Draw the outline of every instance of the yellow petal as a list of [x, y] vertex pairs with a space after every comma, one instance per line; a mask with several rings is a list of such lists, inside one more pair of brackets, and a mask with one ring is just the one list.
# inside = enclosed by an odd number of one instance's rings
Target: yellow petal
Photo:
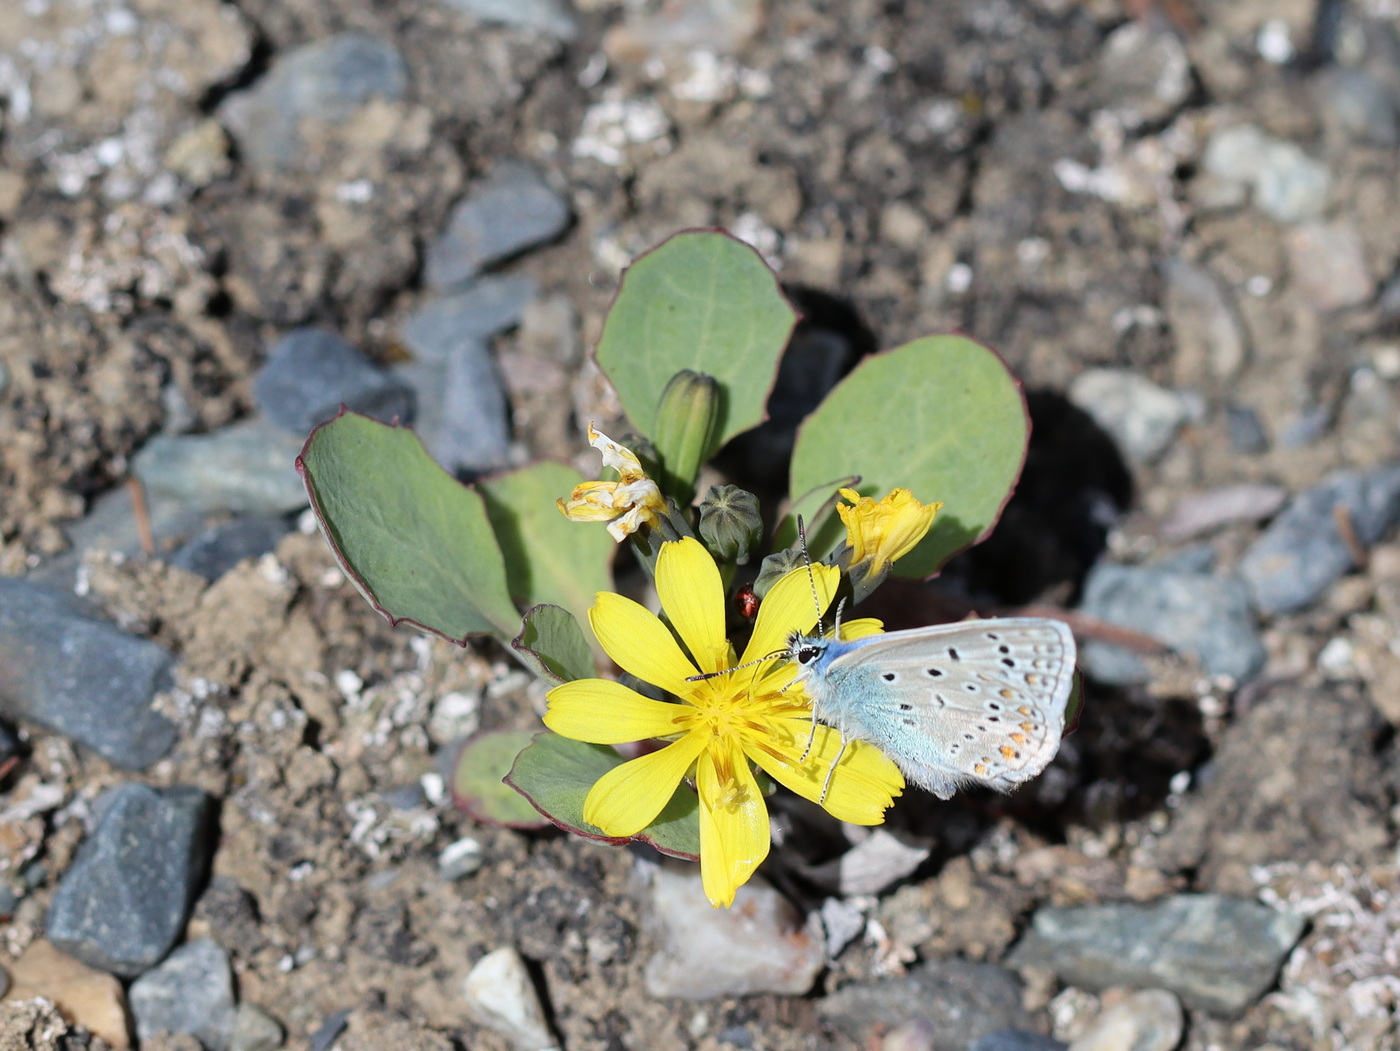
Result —
[[696, 779], [699, 800], [702, 884], [709, 901], [716, 907], [730, 907], [738, 888], [750, 878], [769, 851], [770, 827], [766, 806], [754, 776], [739, 748], [727, 741], [706, 751], [697, 760]]
[[823, 800], [822, 791], [841, 746], [840, 734], [832, 728], [818, 724], [811, 751], [804, 763], [800, 760], [812, 730], [809, 719], [792, 718], [773, 721], [774, 733], [764, 741], [773, 751], [763, 751], [747, 741], [749, 756], [776, 781], [813, 802], [821, 802], [824, 808], [841, 820], [864, 825], [882, 824], [884, 812], [902, 792], [905, 782], [897, 766], [874, 746], [859, 740], [849, 740]]
[[713, 558], [698, 540], [688, 537], [676, 542], [663, 543], [656, 565], [656, 586], [662, 607], [702, 671], [707, 673], [718, 671], [728, 656], [729, 648], [725, 633], [724, 589], [719, 570]]
[[852, 550], [852, 565], [869, 561], [873, 571], [881, 571], [885, 565], [904, 556], [928, 533], [941, 504], [922, 504], [908, 489], [896, 488], [878, 502], [851, 489], [842, 489], [841, 494], [851, 505], [837, 504], [838, 514], [847, 528], [847, 542]]
[[686, 705], [677, 705], [649, 699], [618, 683], [595, 678], [572, 681], [550, 690], [547, 696], [548, 711], [544, 717], [544, 724], [554, 732], [571, 739], [601, 744], [616, 744], [666, 736], [685, 730], [693, 719], [694, 709]]
[[[810, 578], [805, 567], [789, 572], [772, 587], [761, 604], [753, 633], [739, 663], [756, 660], [787, 646], [789, 634], [794, 631], [809, 633], [829, 606], [839, 583], [840, 573], [837, 568], [818, 563], [813, 565]], [[818, 602], [813, 602], [813, 581], [816, 587]]]
[[673, 795], [679, 783], [704, 747], [708, 735], [691, 733], [659, 750], [627, 762], [603, 775], [590, 790], [585, 800], [583, 818], [610, 836], [622, 837], [632, 836], [649, 826]]
[[621, 668], [640, 679], [680, 696], [686, 695], [694, 685], [686, 682], [686, 678], [698, 673], [669, 630], [656, 616], [634, 601], [610, 592], [598, 592], [595, 604], [589, 610], [590, 625], [602, 648]]
[[858, 618], [842, 622], [839, 638], [846, 641], [883, 633], [883, 622], [875, 618]]

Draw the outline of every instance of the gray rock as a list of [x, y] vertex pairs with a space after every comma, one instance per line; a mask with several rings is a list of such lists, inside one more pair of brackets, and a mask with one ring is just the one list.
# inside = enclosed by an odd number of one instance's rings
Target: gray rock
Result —
[[285, 1033], [279, 1022], [257, 1006], [241, 1002], [235, 1010], [234, 1021], [228, 1044], [227, 1051], [275, 1051], [283, 1045]]
[[1326, 206], [1331, 184], [1331, 174], [1324, 164], [1309, 157], [1297, 145], [1268, 135], [1255, 125], [1243, 124], [1220, 129], [1209, 139], [1203, 154], [1203, 170], [1210, 175], [1252, 187], [1255, 207], [1279, 222], [1291, 224], [1320, 216]]
[[323, 330], [308, 327], [292, 330], [278, 341], [254, 379], [253, 392], [258, 407], [276, 426], [303, 439], [314, 426], [335, 416], [341, 406], [386, 422], [411, 424], [414, 404], [412, 390], [337, 335]]
[[486, 22], [521, 29], [531, 29], [565, 42], [573, 41], [579, 35], [577, 22], [562, 0], [439, 0], [446, 5]]
[[92, 607], [77, 597], [25, 579], [0, 577], [0, 714], [39, 723], [97, 752], [116, 765], [129, 769], [143, 769], [167, 753], [175, 738], [175, 726], [149, 707], [156, 693], [170, 686], [171, 655], [155, 643], [130, 636], [96, 615]]
[[254, 166], [265, 170], [292, 169], [304, 165], [300, 121], [307, 119], [334, 124], [346, 122], [360, 106], [374, 98], [396, 101], [405, 95], [408, 84], [407, 68], [399, 52], [388, 42], [363, 33], [347, 32], [302, 46], [277, 59], [264, 77], [250, 88], [230, 94], [219, 108], [218, 115], [239, 145], [241, 152]]
[[[1148, 634], [1179, 652], [1195, 657], [1209, 675], [1228, 675], [1238, 683], [1249, 681], [1263, 669], [1267, 654], [1256, 629], [1246, 587], [1234, 578], [1221, 578], [1184, 568], [1125, 566], [1101, 562], [1092, 569], [1085, 584], [1082, 612], [1108, 623]], [[1103, 683], [1123, 685], [1150, 681], [1148, 669], [1136, 656], [1123, 648], [1089, 639], [1079, 651], [1082, 670]]]
[[127, 994], [138, 1037], [142, 1041], [153, 1039], [159, 1033], [187, 1033], [196, 1037], [207, 1051], [228, 1051], [235, 1020], [235, 1006], [230, 962], [223, 949], [211, 938], [205, 937], [181, 946], [156, 967], [146, 972], [133, 982]]
[[1231, 448], [1238, 452], [1248, 455], [1256, 455], [1265, 452], [1269, 447], [1269, 439], [1257, 414], [1253, 410], [1246, 407], [1231, 405], [1226, 410], [1226, 429]]
[[476, 963], [463, 981], [463, 999], [468, 1015], [479, 1024], [503, 1036], [516, 1051], [556, 1051], [560, 1043], [551, 1032], [538, 992], [522, 957], [513, 947], [506, 946], [489, 953]]
[[1281, 509], [1288, 497], [1287, 490], [1280, 486], [1257, 483], [1240, 483], [1189, 494], [1175, 504], [1161, 526], [1161, 535], [1168, 543], [1178, 543], [1205, 535], [1231, 523], [1263, 520], [1271, 517]]
[[210, 797], [194, 787], [176, 786], [160, 789], [131, 782], [112, 789], [101, 798], [99, 823], [61, 880], [53, 898], [46, 923], [48, 938], [58, 949], [88, 964], [124, 977], [134, 977], [163, 959], [183, 930], [199, 882], [207, 868], [213, 847]]
[[1178, 35], [1164, 28], [1155, 28], [1143, 21], [1129, 21], [1109, 34], [1100, 53], [1097, 76], [1092, 89], [1098, 103], [1118, 114], [1126, 127], [1133, 128], [1163, 121], [1185, 102], [1193, 87], [1190, 63], [1186, 50]]
[[[533, 166], [515, 159], [499, 162], [487, 177], [453, 208], [445, 229], [426, 251], [424, 278], [428, 287], [444, 289], [470, 282], [484, 267], [533, 246], [550, 241], [568, 228], [571, 213], [568, 202], [550, 186]], [[520, 0], [507, 0], [513, 7], [521, 7]]]
[[483, 279], [466, 289], [430, 301], [418, 309], [405, 320], [401, 333], [403, 342], [418, 360], [447, 362], [464, 347], [487, 340], [517, 325], [527, 304], [537, 296], [538, 286], [534, 279], [522, 274]]
[[1069, 400], [1090, 415], [1099, 426], [1113, 438], [1126, 457], [1138, 464], [1150, 464], [1165, 451], [1187, 418], [1187, 407], [1178, 395], [1128, 369], [1088, 369], [1075, 378], [1068, 391]]
[[1389, 465], [1364, 471], [1335, 472], [1315, 486], [1298, 494], [1245, 554], [1238, 569], [1257, 608], [1269, 614], [1305, 608], [1354, 565], [1353, 552], [1339, 532], [1337, 507], [1343, 508], [1358, 542], [1366, 548], [1381, 540], [1400, 519], [1400, 465]]
[[1339, 66], [1322, 70], [1313, 80], [1312, 87], [1321, 112], [1330, 123], [1348, 137], [1381, 146], [1394, 147], [1400, 140], [1400, 114], [1395, 93], [1367, 70]]
[[1304, 919], [1252, 901], [1213, 894], [1182, 894], [1147, 904], [1126, 903], [1062, 908], [1041, 908], [1033, 915], [1031, 929], [1006, 958], [1009, 966], [1048, 968], [1064, 982], [1095, 991], [1117, 986], [1156, 987], [1172, 991], [1191, 1007], [1224, 1017], [1239, 1015], [1272, 985], [1280, 967], [1305, 927]]
[[530, 277], [487, 278], [465, 290], [427, 303], [404, 323], [402, 339], [416, 360], [397, 367], [394, 372], [414, 388], [418, 404], [416, 430], [430, 453], [448, 470], [478, 473], [504, 465], [509, 453], [510, 435], [506, 397], [488, 341], [494, 335], [518, 323], [525, 306], [535, 295], [538, 287]]
[[1072, 1042], [1069, 1051], [1173, 1051], [1181, 1041], [1184, 1028], [1184, 1015], [1180, 1002], [1172, 993], [1162, 989], [1147, 989], [1135, 993], [1105, 1009], [1087, 1030]]
[[210, 581], [217, 580], [244, 559], [259, 556], [274, 549], [276, 545], [293, 527], [285, 517], [258, 516], [235, 518], [208, 528], [191, 539], [170, 557], [170, 564], [197, 574]]
[[818, 1014], [828, 1023], [857, 1041], [863, 1041], [877, 1024], [890, 1029], [918, 1018], [934, 1024], [934, 1047], [964, 1047], [1002, 1029], [1027, 1029], [1030, 1019], [1021, 1003], [1021, 983], [1015, 974], [994, 965], [949, 958], [929, 960], [915, 967], [902, 977], [846, 986], [817, 1002]]
[[1248, 349], [1243, 327], [1224, 289], [1211, 272], [1202, 266], [1180, 258], [1172, 258], [1163, 265], [1165, 313], [1176, 345], [1173, 367], [1174, 382], [1185, 386], [1198, 387], [1231, 380], [1246, 364]]
[[259, 416], [207, 434], [171, 436], [161, 435], [150, 440], [131, 460], [132, 470], [151, 493], [179, 500], [185, 506], [207, 512], [230, 512], [235, 514], [276, 515], [298, 510], [308, 505], [307, 493], [294, 465], [305, 439], [283, 433]]
[[1057, 1040], [1032, 1032], [1016, 1029], [1002, 1029], [984, 1036], [971, 1044], [968, 1051], [1066, 1051], [1067, 1045]]

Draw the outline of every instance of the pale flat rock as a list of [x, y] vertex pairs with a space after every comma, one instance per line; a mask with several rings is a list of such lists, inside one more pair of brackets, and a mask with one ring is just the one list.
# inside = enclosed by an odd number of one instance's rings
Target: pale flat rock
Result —
[[645, 967], [646, 990], [654, 996], [701, 1000], [766, 992], [799, 996], [808, 992], [826, 961], [826, 942], [820, 919], [816, 914], [805, 920], [788, 900], [757, 878], [740, 888], [730, 909], [716, 909], [706, 900], [698, 870], [684, 875], [661, 868], [654, 875], [651, 893], [652, 920], [656, 929], [657, 951]]

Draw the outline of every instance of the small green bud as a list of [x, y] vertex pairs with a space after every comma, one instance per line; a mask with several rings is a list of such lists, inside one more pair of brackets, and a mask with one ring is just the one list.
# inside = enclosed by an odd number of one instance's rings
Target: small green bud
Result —
[[770, 589], [783, 577], [794, 569], [801, 568], [805, 563], [802, 552], [797, 549], [785, 549], [769, 555], [762, 562], [758, 576], [753, 585], [754, 592], [761, 599], [765, 597]]
[[667, 490], [685, 502], [689, 501], [700, 466], [714, 453], [718, 442], [721, 411], [721, 391], [718, 381], [707, 375], [683, 369], [671, 379], [659, 398], [654, 432], [655, 446], [665, 461], [664, 477]]
[[699, 506], [699, 534], [718, 561], [744, 565], [761, 540], [763, 525], [757, 496], [733, 485], [713, 485]]

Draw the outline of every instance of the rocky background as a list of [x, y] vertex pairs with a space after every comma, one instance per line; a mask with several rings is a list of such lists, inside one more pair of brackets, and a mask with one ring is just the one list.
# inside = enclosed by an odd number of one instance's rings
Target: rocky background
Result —
[[[1400, 876], [1395, 851], [1400, 709], [1400, 431], [1400, 7], [1392, 0], [791, 0], [28, 0], [0, 5], [0, 918], [0, 1048], [297, 1049], [1038, 1049], [1394, 1048], [1400, 1045]], [[437, 459], [467, 477], [540, 457], [579, 458], [583, 425], [615, 422], [619, 408], [587, 356], [624, 264], [671, 232], [698, 224], [728, 227], [768, 257], [807, 316], [793, 359], [838, 367], [916, 336], [956, 327], [999, 348], [1026, 385], [1036, 430], [1024, 481], [997, 534], [928, 587], [883, 593], [892, 627], [928, 622], [931, 608], [1070, 610], [1080, 631], [1089, 707], [1047, 775], [1015, 798], [907, 796], [879, 831], [841, 829], [804, 804], [775, 799], [775, 856], [732, 911], [710, 910], [690, 868], [635, 851], [475, 824], [453, 807], [445, 783], [456, 744], [479, 729], [532, 726], [543, 694], [500, 650], [462, 650], [386, 627], [345, 581], [317, 534], [291, 463], [310, 427], [341, 403], [413, 421]], [[770, 461], [739, 448], [724, 463], [735, 478], [763, 486]]]

